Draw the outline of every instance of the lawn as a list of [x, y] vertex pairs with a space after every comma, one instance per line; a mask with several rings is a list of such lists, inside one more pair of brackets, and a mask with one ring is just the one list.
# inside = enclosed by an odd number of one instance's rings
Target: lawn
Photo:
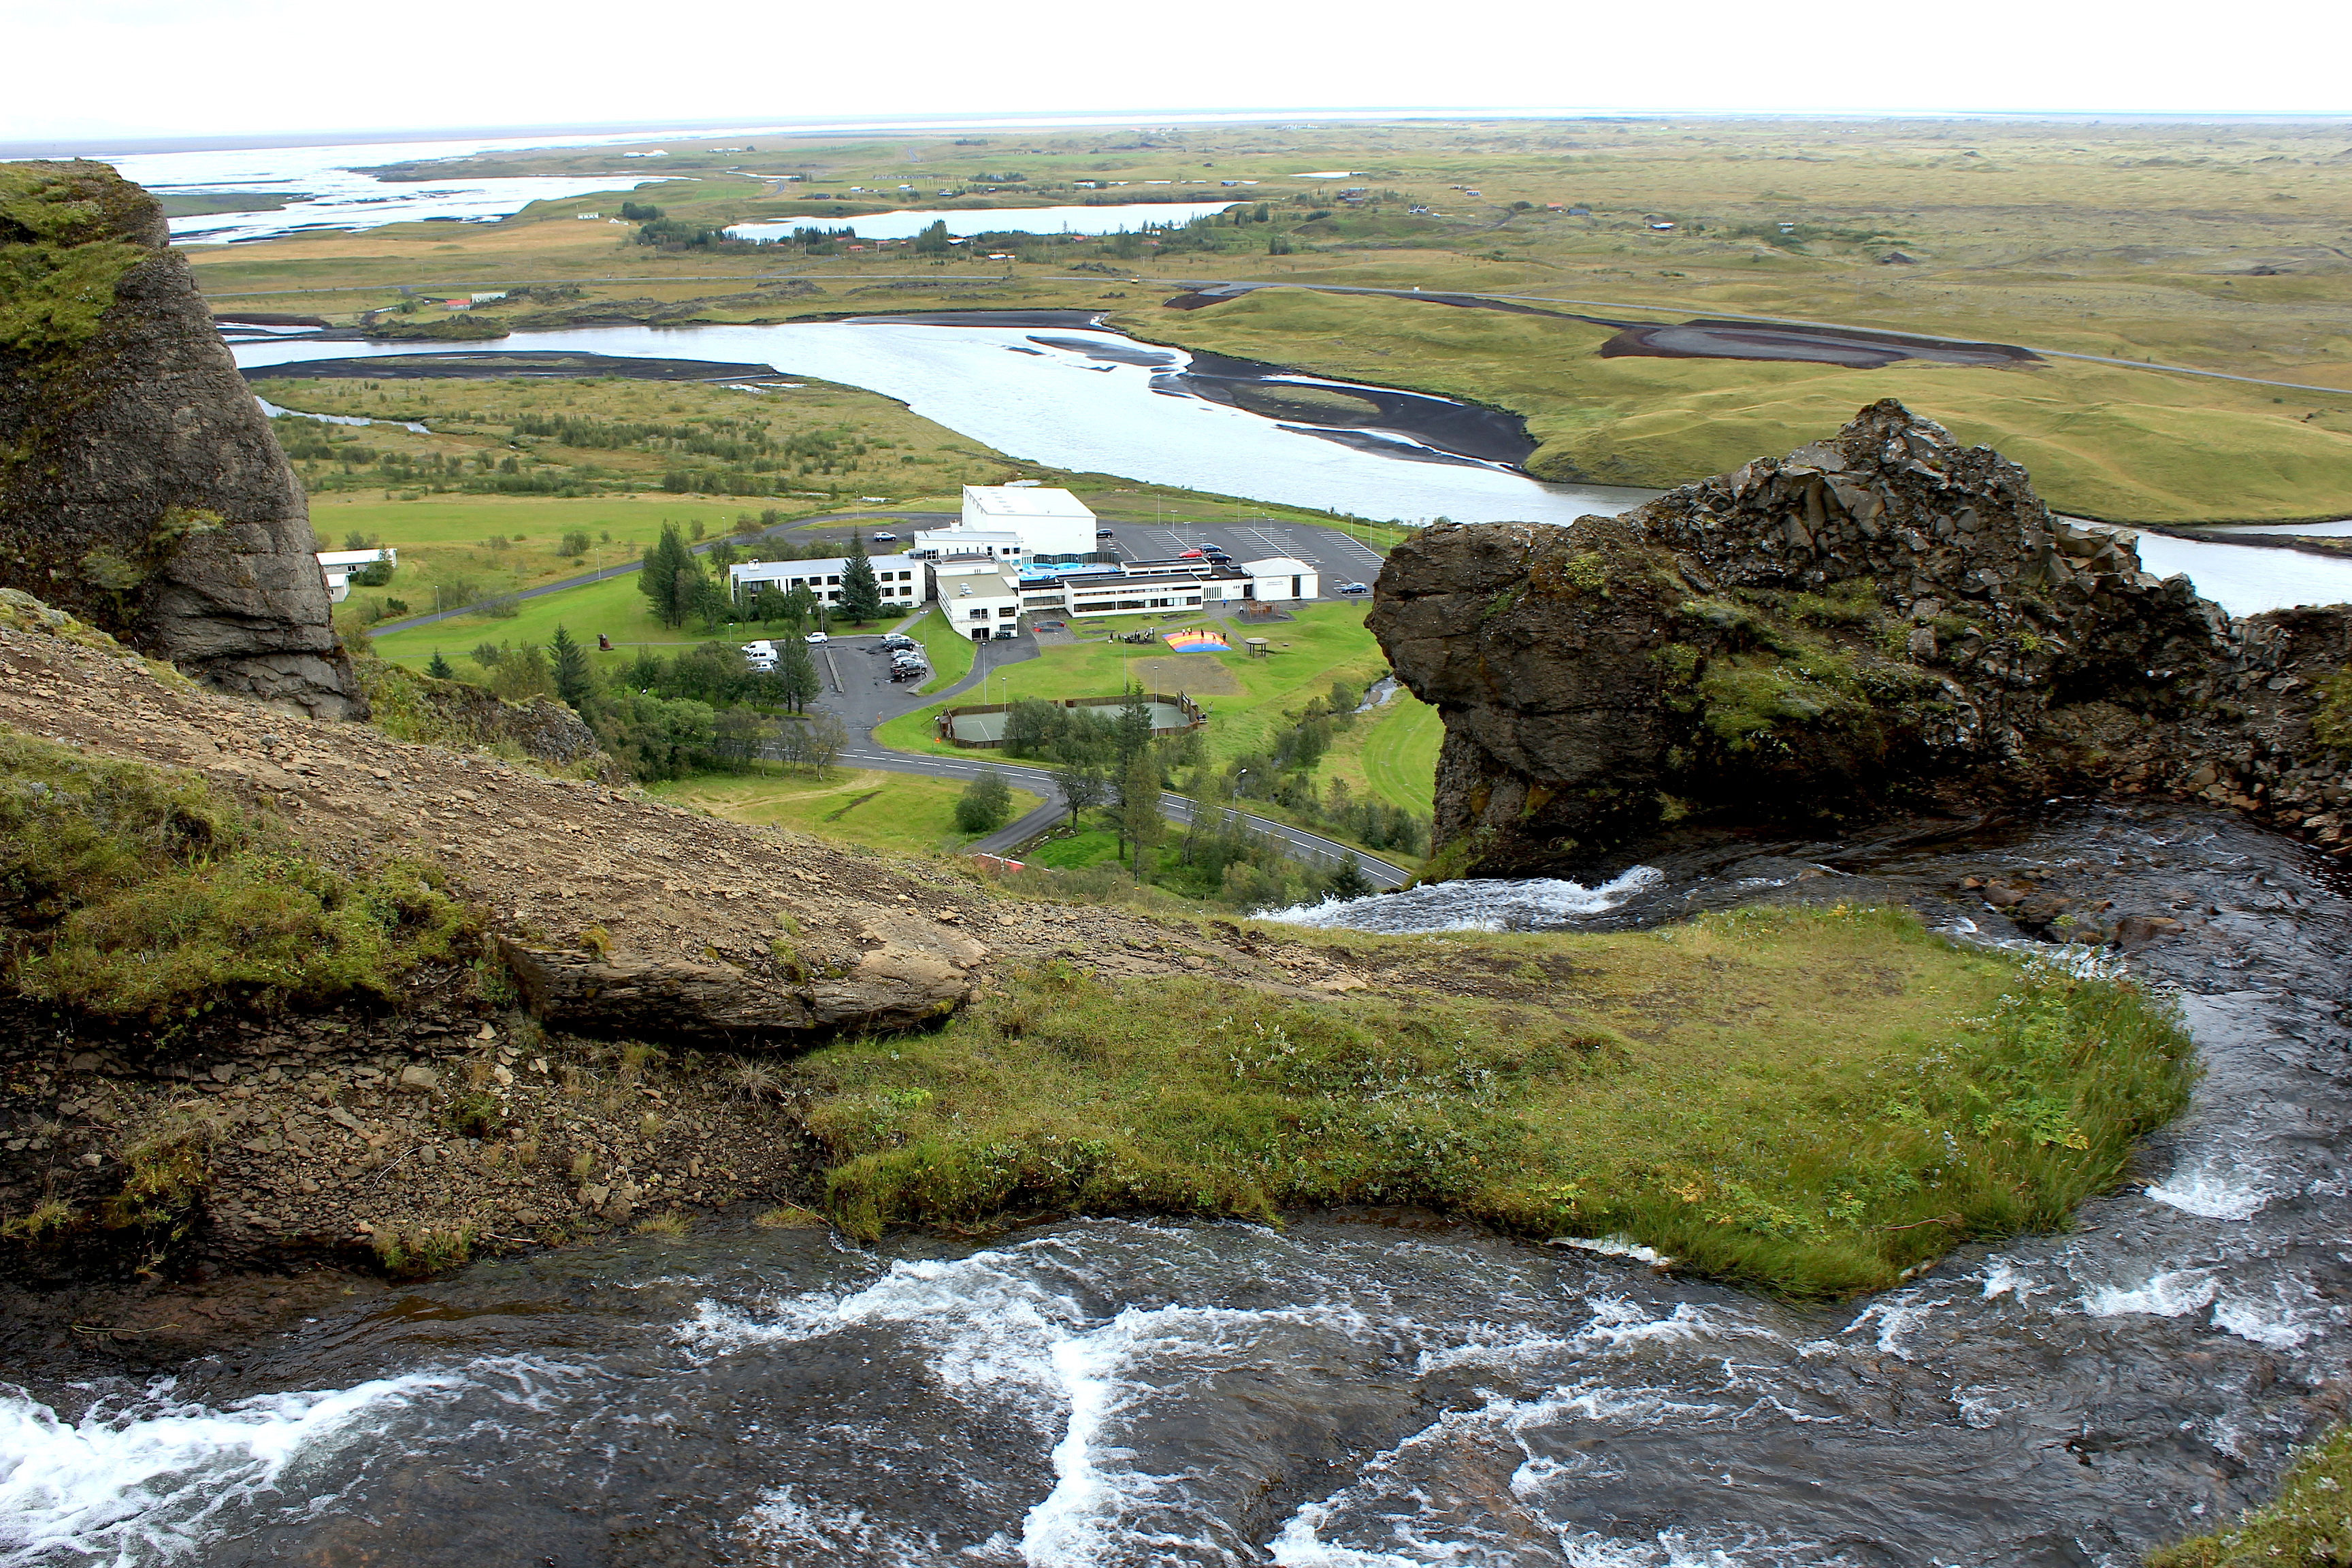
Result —
[[[870, 770], [833, 769], [823, 779], [773, 771], [747, 775], [707, 774], [648, 786], [651, 792], [669, 801], [737, 821], [778, 825], [818, 837], [840, 839], [897, 853], [957, 850], [982, 836], [963, 833], [954, 824], [954, 805], [965, 787], [958, 782]], [[1041, 796], [1013, 788], [1011, 821], [1041, 805]]]
[[[1282, 710], [1299, 708], [1342, 679], [1360, 689], [1386, 670], [1385, 659], [1364, 623], [1365, 610], [1355, 604], [1313, 604], [1299, 608], [1295, 620], [1246, 628], [1228, 623], [1229, 636], [1263, 635], [1273, 641], [1269, 657], [1255, 660], [1243, 652], [1172, 656], [1164, 641], [1142, 646], [1093, 641], [1045, 648], [1038, 658], [1005, 667], [992, 680], [990, 700], [1118, 695], [1135, 681], [1138, 663], [1181, 657], [1178, 673], [1196, 664], [1207, 672], [1192, 691], [1211, 715], [1206, 739], [1211, 760], [1220, 763], [1262, 746], [1286, 721]], [[876, 738], [897, 749], [957, 754], [957, 749], [931, 740], [934, 715], [948, 704], [935, 704], [879, 726]], [[1164, 663], [1145, 677], [1151, 689], [1169, 690]], [[1118, 621], [1122, 631], [1143, 624], [1130, 616]]]
[[794, 1065], [796, 1102], [829, 1163], [828, 1209], [849, 1234], [871, 1239], [893, 1223], [988, 1225], [1010, 1213], [1157, 1211], [1277, 1220], [1286, 1208], [1353, 1203], [1423, 1204], [1531, 1237], [1623, 1236], [1702, 1272], [1801, 1297], [1875, 1289], [1962, 1241], [2060, 1226], [2082, 1198], [2122, 1178], [2136, 1138], [2179, 1110], [2193, 1076], [2190, 1045], [2169, 1016], [2123, 984], [2078, 980], [2014, 955], [1959, 948], [1929, 933], [1907, 912], [1835, 908], [1730, 912], [1654, 933], [1393, 938], [1265, 927], [1278, 942], [1317, 945], [1372, 984], [1360, 994], [1294, 1001], [1207, 976], [1110, 980], [1063, 961], [1013, 973], [939, 1034], [824, 1047]]
[[606, 667], [617, 667], [638, 644], [678, 647], [709, 640], [739, 642], [764, 633], [755, 626], [723, 627], [713, 637], [692, 625], [683, 629], [667, 627], [654, 617], [633, 574], [521, 602], [513, 616], [467, 616], [374, 638], [374, 652], [389, 660], [421, 668], [437, 649], [452, 659], [483, 641], [546, 644], [560, 624], [593, 650], [599, 633], [611, 637], [616, 651], [602, 658]]
[[1319, 765], [1325, 777], [1343, 778], [1359, 794], [1369, 792], [1386, 802], [1425, 816], [1433, 814], [1434, 773], [1444, 728], [1437, 710], [1401, 689], [1381, 708], [1355, 719], [1353, 727], [1339, 734]]

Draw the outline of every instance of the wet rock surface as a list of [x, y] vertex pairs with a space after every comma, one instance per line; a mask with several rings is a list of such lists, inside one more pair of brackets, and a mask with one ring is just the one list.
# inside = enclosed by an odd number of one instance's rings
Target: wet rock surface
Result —
[[[165, 217], [152, 197], [100, 163], [11, 163], [12, 216], [0, 223], [0, 241], [27, 288], [24, 330], [0, 339], [0, 584], [29, 592], [213, 684], [325, 719], [363, 716], [367, 709], [329, 618], [329, 601], [301, 487], [219, 337], [184, 258], [169, 249]], [[31, 283], [59, 296], [44, 313]]]
[[2129, 539], [2053, 518], [2016, 465], [1882, 402], [1831, 439], [1660, 497], [1616, 519], [1585, 518], [1571, 530], [1519, 524], [1441, 525], [1397, 548], [1381, 575], [1371, 623], [1402, 680], [1445, 718], [1435, 809], [1441, 872], [1506, 877], [1586, 866], [1678, 820], [1854, 822], [1922, 805], [1985, 805], [2082, 789], [2204, 797], [2344, 853], [2352, 759], [2336, 708], [2352, 646], [2352, 608], [2279, 611], [2234, 621], [2179, 579], [2143, 573]]

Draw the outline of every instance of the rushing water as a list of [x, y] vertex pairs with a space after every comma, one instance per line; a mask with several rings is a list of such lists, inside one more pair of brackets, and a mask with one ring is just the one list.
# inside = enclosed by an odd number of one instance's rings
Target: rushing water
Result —
[[1958, 877], [2041, 868], [2061, 885], [2189, 920], [2191, 930], [2128, 961], [2150, 984], [2177, 990], [2209, 1069], [2189, 1112], [2147, 1145], [2139, 1172], [2067, 1234], [1965, 1249], [1901, 1289], [1837, 1308], [1798, 1308], [1675, 1277], [1601, 1237], [1530, 1247], [1407, 1213], [1298, 1217], [1288, 1228], [1109, 1220], [1058, 1223], [980, 1247], [908, 1237], [863, 1252], [814, 1233], [740, 1229], [487, 1264], [162, 1383], [39, 1386], [0, 1404], [0, 1564], [196, 1563], [1031, 1564], [1079, 1568], [1272, 1563], [1308, 1568], [1567, 1564], [1580, 1568], [2128, 1567], [2142, 1545], [2207, 1525], [2270, 1484], [2289, 1445], [2334, 1415], [2329, 1381], [2347, 1374], [2351, 1108], [2341, 977], [2352, 954], [2352, 899], [2318, 858], [2229, 817], [2075, 805], [2034, 822], [1955, 826], [1851, 845], [1736, 842], [1665, 851], [1582, 914], [1557, 891], [1471, 884], [1413, 907], [1425, 928], [1487, 921], [1552, 929], [1646, 922], [1698, 908], [1802, 894], [1911, 899], [1945, 927], [1991, 942], [2024, 939], [1951, 890]]

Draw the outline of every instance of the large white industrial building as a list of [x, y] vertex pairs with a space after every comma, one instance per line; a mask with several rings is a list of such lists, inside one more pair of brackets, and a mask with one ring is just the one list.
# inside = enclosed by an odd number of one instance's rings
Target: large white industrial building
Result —
[[1079, 562], [1097, 552], [1098, 521], [1091, 510], [1066, 489], [1045, 487], [1009, 486], [963, 486], [960, 531], [969, 534], [1010, 533], [1019, 536], [1024, 558], [1052, 562]]

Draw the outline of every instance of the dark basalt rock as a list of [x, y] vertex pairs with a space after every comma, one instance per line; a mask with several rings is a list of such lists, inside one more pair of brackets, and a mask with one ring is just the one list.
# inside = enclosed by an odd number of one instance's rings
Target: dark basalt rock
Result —
[[0, 269], [10, 293], [0, 304], [0, 584], [23, 589], [213, 684], [326, 717], [363, 717], [367, 710], [329, 617], [329, 601], [302, 489], [218, 335], [184, 258], [169, 249], [166, 221], [155, 200], [101, 163], [79, 162], [0, 164]]
[[1584, 518], [1571, 531], [1533, 524], [1440, 525], [1399, 546], [1381, 574], [1371, 624], [1405, 685], [1441, 710], [1446, 728], [1437, 784], [1434, 875], [1517, 875], [1580, 868], [1675, 821], [1840, 824], [1899, 808], [1986, 805], [2071, 789], [2201, 795], [2347, 854], [2342, 808], [2352, 796], [2352, 607], [2275, 612], [2234, 621], [2179, 577], [2161, 581], [2140, 569], [2132, 539], [2053, 518], [2016, 464], [1882, 401], [1831, 439], [1676, 490], [1615, 519]]

